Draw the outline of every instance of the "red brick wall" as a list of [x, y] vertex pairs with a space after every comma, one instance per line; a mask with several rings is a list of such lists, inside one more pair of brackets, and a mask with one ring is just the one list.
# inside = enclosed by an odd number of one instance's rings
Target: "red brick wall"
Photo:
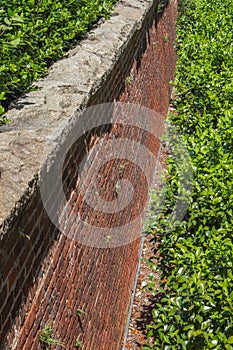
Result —
[[[11, 226], [8, 233], [0, 243], [0, 339], [1, 349], [36, 350], [40, 349], [39, 337], [41, 330], [47, 321], [52, 321], [54, 326], [54, 335], [63, 341], [68, 349], [74, 349], [75, 340], [79, 335], [85, 350], [114, 350], [121, 349], [138, 262], [140, 238], [127, 245], [115, 248], [103, 249], [84, 246], [60, 235], [58, 231], [53, 225], [45, 212], [35, 180], [31, 185], [35, 187], [33, 196]], [[158, 19], [155, 14], [156, 3], [144, 22], [142, 31], [137, 31], [102, 87], [91, 96], [89, 105], [116, 100], [141, 104], [157, 111], [165, 116], [169, 102], [170, 88], [169, 81], [173, 78], [176, 56], [174, 48], [175, 36], [175, 22], [177, 10], [176, 1], [170, 1], [162, 18]], [[70, 176], [77, 177], [71, 170], [79, 159], [77, 148], [73, 147], [64, 172], [65, 180]], [[75, 183], [74, 178], [70, 177], [69, 191], [76, 191], [71, 185]], [[78, 147], [83, 153], [85, 150], [84, 143], [80, 141]], [[82, 309], [87, 314], [77, 315], [76, 309]], [[77, 192], [72, 201], [79, 201]], [[117, 133], [121, 130], [117, 128], [111, 132]], [[89, 144], [91, 139], [90, 134], [86, 140]], [[107, 130], [101, 130], [104, 135]], [[155, 152], [158, 147], [156, 143]]]

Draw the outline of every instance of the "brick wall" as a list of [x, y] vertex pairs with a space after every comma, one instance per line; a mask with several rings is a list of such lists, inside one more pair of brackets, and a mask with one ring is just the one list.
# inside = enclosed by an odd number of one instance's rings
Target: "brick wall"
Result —
[[[19, 212], [8, 226], [7, 233], [0, 242], [0, 339], [1, 349], [36, 350], [41, 348], [39, 337], [41, 330], [49, 320], [53, 323], [55, 337], [62, 340], [68, 349], [74, 349], [75, 339], [79, 336], [85, 350], [113, 350], [121, 349], [137, 267], [141, 242], [139, 238], [128, 244], [114, 248], [98, 248], [82, 245], [60, 234], [51, 222], [43, 206], [38, 187], [37, 178], [30, 182], [30, 195]], [[177, 9], [176, 1], [170, 0], [162, 16], [156, 14], [157, 0], [153, 3], [143, 20], [140, 30], [135, 29], [131, 39], [123, 49], [112, 70], [108, 72], [100, 87], [92, 92], [86, 106], [116, 100], [141, 104], [157, 111], [165, 116], [169, 102], [170, 88], [169, 81], [173, 79], [176, 56], [174, 48], [175, 36], [175, 24]], [[77, 167], [82, 157], [100, 137], [123, 134], [119, 125], [114, 129], [104, 128], [87, 133], [69, 152], [64, 166], [64, 181], [67, 185], [67, 195], [74, 206], [83, 207], [76, 187]], [[106, 179], [119, 164], [110, 164], [107, 172], [102, 174]], [[110, 200], [115, 193], [113, 184], [106, 190]], [[143, 193], [143, 185], [138, 178], [138, 192]], [[154, 141], [153, 147], [156, 154], [159, 144]], [[85, 310], [85, 314], [77, 315], [77, 309]], [[127, 177], [133, 178], [134, 173], [128, 170]], [[94, 216], [94, 220], [105, 220]], [[140, 228], [139, 226], [134, 228], [136, 233]], [[124, 216], [119, 220], [125, 220]]]

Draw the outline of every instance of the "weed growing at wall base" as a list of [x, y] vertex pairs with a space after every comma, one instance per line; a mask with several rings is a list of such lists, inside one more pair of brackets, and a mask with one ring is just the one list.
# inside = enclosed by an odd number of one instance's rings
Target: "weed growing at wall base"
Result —
[[181, 225], [169, 234], [166, 229], [166, 221], [169, 217], [170, 208], [176, 197], [178, 176], [176, 164], [170, 160], [168, 167], [168, 192], [165, 211], [154, 225], [154, 239], [159, 245], [160, 257], [159, 264], [152, 256], [149, 262], [152, 269], [160, 272], [161, 276], [160, 290], [155, 289], [153, 278], [148, 286], [152, 294], [157, 297], [152, 313], [153, 321], [148, 327], [153, 345], [144, 345], [143, 350], [155, 349], [174, 350], [182, 349], [197, 350], [216, 349], [214, 350], [233, 349], [233, 242], [232, 238], [233, 218], [233, 85], [233, 4], [231, 0], [217, 0], [213, 2], [206, 0], [180, 0], [180, 14], [177, 27], [178, 34], [177, 45], [179, 59], [177, 64], [175, 84], [176, 96], [174, 103], [177, 112], [171, 118], [181, 134], [191, 157], [194, 171], [193, 194], [186, 216]]
[[7, 123], [7, 119], [2, 116], [11, 101], [27, 90], [32, 82], [44, 75], [48, 67], [56, 60], [62, 57], [65, 51], [74, 45], [84, 35], [88, 28], [100, 18], [108, 16], [112, 7], [116, 0], [70, 0], [66, 1], [62, 0], [58, 1], [45, 0], [41, 1], [27, 0], [12, 0], [10, 1], [2, 0], [0, 12], [0, 45], [1, 49], [0, 62], [0, 125]]

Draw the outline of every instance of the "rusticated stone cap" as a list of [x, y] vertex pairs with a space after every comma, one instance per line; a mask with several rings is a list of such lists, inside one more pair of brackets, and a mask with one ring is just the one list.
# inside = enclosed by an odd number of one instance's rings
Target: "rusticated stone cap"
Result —
[[105, 21], [89, 32], [87, 38], [74, 48], [68, 52], [64, 58], [53, 65], [45, 78], [33, 84], [41, 89], [25, 95], [14, 103], [5, 116], [12, 121], [9, 125], [0, 127], [0, 240], [11, 223], [23, 209], [25, 204], [30, 198], [36, 187], [41, 166], [46, 156], [46, 143], [48, 139], [54, 142], [57, 148], [72, 125], [73, 121], [77, 118], [78, 112], [87, 106], [91, 97], [105, 83], [119, 58], [136, 31], [140, 30], [146, 15], [154, 4], [154, 0], [124, 0], [117, 3], [110, 19]]

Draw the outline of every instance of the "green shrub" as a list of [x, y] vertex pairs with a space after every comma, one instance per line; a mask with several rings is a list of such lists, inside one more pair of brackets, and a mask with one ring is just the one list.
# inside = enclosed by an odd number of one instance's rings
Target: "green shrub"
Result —
[[[108, 15], [113, 4], [117, 0], [62, 0], [58, 1], [46, 0], [2, 0], [0, 11], [0, 45], [1, 49], [0, 58], [0, 116], [8, 106], [10, 101], [18, 96], [27, 90], [31, 83], [44, 74], [49, 66], [56, 60], [62, 57], [65, 51], [71, 47], [82, 37], [89, 27], [101, 17]], [[6, 120], [2, 117], [0, 117], [0, 124]]]
[[178, 183], [175, 164], [171, 159], [169, 165], [167, 210], [161, 214], [159, 221], [154, 224], [155, 242], [159, 243], [159, 249], [161, 258], [159, 262], [152, 256], [149, 262], [153, 272], [155, 269], [161, 273], [161, 283], [159, 292], [156, 287], [152, 276], [148, 287], [152, 294], [158, 296], [153, 311], [153, 321], [149, 326], [148, 336], [152, 336], [153, 346], [145, 345], [143, 349], [158, 349], [169, 350], [188, 349], [192, 350], [217, 349], [233, 349], [233, 194], [233, 31], [233, 2], [229, 0], [181, 0], [179, 17], [177, 27], [178, 36], [177, 40], [178, 60], [175, 82], [176, 97], [174, 104], [178, 113], [172, 116], [172, 121], [181, 134], [192, 159], [194, 175], [193, 191], [190, 205], [184, 221], [171, 233], [167, 233], [166, 226], [171, 204], [174, 200]]

